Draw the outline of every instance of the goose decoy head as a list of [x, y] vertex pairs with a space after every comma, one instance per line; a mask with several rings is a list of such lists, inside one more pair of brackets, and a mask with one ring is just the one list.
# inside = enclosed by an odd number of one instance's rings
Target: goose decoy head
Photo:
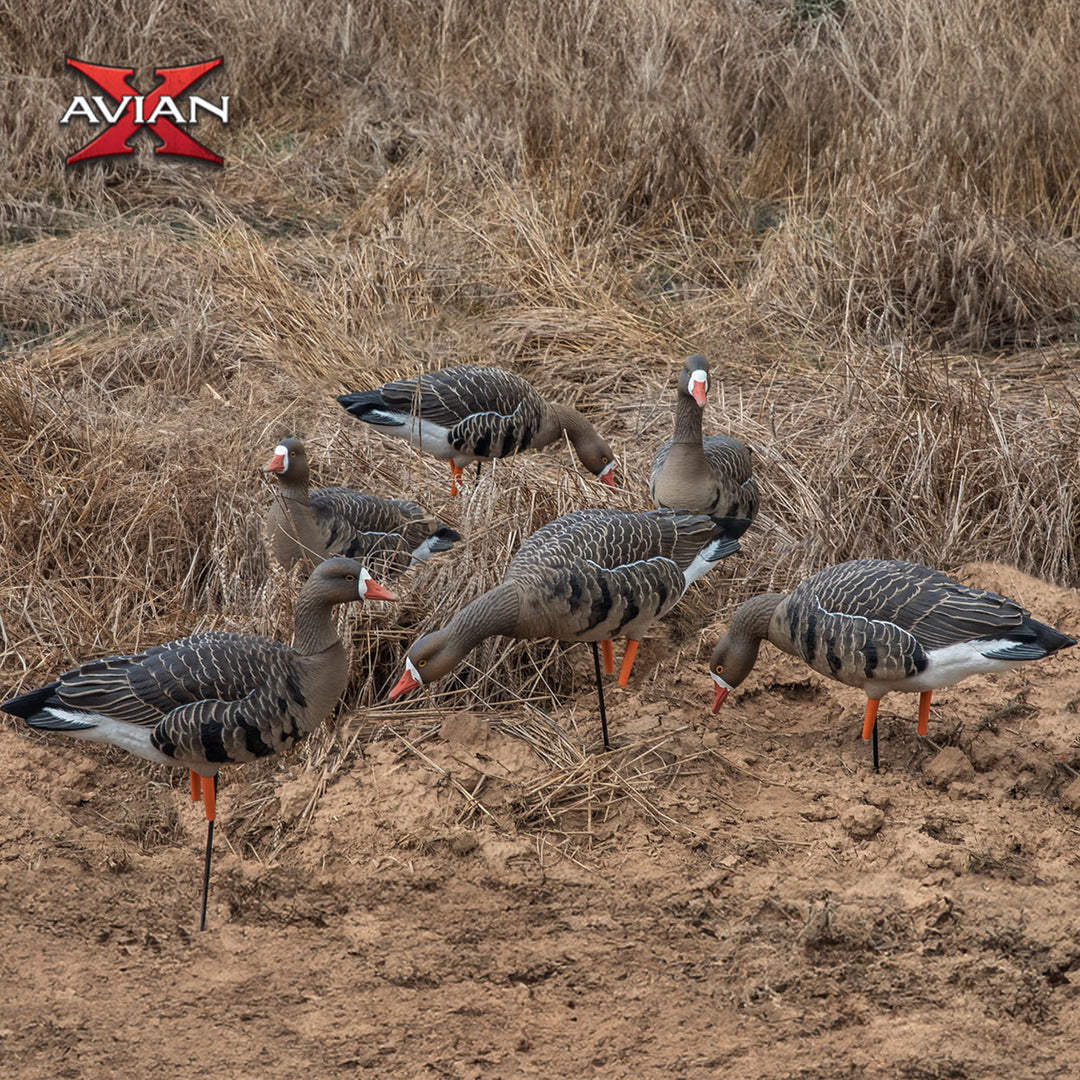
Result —
[[708, 365], [706, 359], [700, 355], [693, 355], [686, 359], [680, 378], [680, 390], [691, 396], [700, 408], [704, 408], [706, 403], [708, 386]]
[[308, 471], [306, 448], [301, 440], [288, 438], [280, 441], [276, 447], [270, 460], [263, 466], [262, 471], [276, 474], [280, 476], [288, 476], [290, 480], [306, 478]]
[[408, 652], [405, 662], [405, 670], [389, 695], [389, 700], [393, 701], [417, 688], [434, 682], [453, 671], [461, 661], [468, 650], [464, 650], [444, 628], [420, 638]]
[[709, 671], [715, 686], [712, 710], [714, 714], [719, 711], [730, 691], [739, 686], [749, 673], [755, 663], [760, 642], [756, 641], [748, 648], [728, 634], [717, 643], [710, 660]]
[[582, 464], [598, 477], [605, 484], [610, 487], [615, 488], [615, 455], [610, 445], [598, 435], [594, 435], [580, 439], [576, 447], [577, 454]]
[[335, 557], [320, 563], [311, 574], [305, 587], [321, 591], [333, 604], [359, 600], [397, 601], [397, 595], [378, 584], [367, 569], [355, 560], [343, 557]]

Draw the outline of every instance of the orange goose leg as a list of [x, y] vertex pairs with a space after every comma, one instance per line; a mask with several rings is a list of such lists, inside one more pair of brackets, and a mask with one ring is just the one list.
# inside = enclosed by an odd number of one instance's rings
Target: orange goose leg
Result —
[[628, 639], [618, 680], [618, 685], [623, 686], [627, 686], [630, 673], [632, 666], [639, 644], [636, 640]]
[[614, 659], [613, 644], [611, 640], [604, 640], [600, 643], [602, 652], [604, 664], [604, 672], [608, 674], [614, 673]]
[[203, 801], [208, 824], [204, 866], [203, 888], [199, 929], [201, 931], [205, 930], [214, 825], [216, 814], [216, 777], [204, 778], [190, 769], [191, 801]]
[[921, 736], [927, 734], [930, 704], [932, 695], [932, 691], [925, 691], [920, 693], [917, 734]]
[[873, 767], [876, 773], [879, 767], [878, 742], [878, 735], [876, 725], [876, 717], [881, 699], [868, 698], [862, 734], [864, 740], [872, 738], [872, 745]]
[[463, 474], [463, 468], [456, 466], [451, 460], [450, 466], [452, 477], [450, 492], [451, 497], [456, 497], [459, 493], [458, 482], [461, 478]]

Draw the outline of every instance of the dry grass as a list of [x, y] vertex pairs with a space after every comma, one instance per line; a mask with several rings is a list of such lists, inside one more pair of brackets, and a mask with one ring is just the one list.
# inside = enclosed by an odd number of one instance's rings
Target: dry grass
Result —
[[[270, 570], [260, 532], [267, 493], [256, 467], [283, 433], [307, 438], [319, 481], [415, 497], [469, 537], [461, 551], [409, 574], [396, 609], [374, 604], [346, 616], [356, 661], [346, 709], [380, 701], [408, 643], [497, 579], [523, 536], [556, 515], [599, 502], [643, 508], [648, 461], [669, 430], [673, 377], [686, 352], [704, 351], [721, 381], [706, 422], [753, 445], [765, 498], [760, 522], [737, 557], [691, 592], [664, 630], [688, 661], [739, 600], [849, 556], [890, 554], [952, 568], [967, 560], [996, 558], [1064, 583], [1080, 584], [1080, 410], [1076, 394], [1080, 281], [1080, 85], [1074, 77], [1080, 22], [1064, 0], [1006, 10], [992, 0], [873, 0], [818, 19], [813, 5], [529, 0], [526, 4], [237, 5], [217, 0], [192, 25], [165, 7], [148, 23], [131, 2], [65, 12], [1, 3], [6, 169], [0, 181], [0, 502], [0, 670], [5, 690], [18, 691], [91, 654], [128, 650], [199, 628], [224, 626], [288, 636], [295, 583]], [[380, 441], [340, 412], [334, 393], [469, 359], [514, 367], [552, 396], [581, 406], [617, 446], [626, 490], [613, 496], [579, 471], [567, 447], [495, 466], [451, 502], [442, 466]], [[235, 94], [233, 123], [202, 135], [228, 162], [221, 172], [155, 159], [140, 136], [134, 158], [65, 171], [62, 160], [87, 134], [55, 123], [78, 86], [63, 56], [136, 65], [136, 86], [150, 86], [152, 66], [215, 56], [226, 48], [226, 67], [203, 92]], [[441, 705], [560, 701], [592, 679], [587, 650], [494, 640], [438, 691]], [[336, 728], [308, 751], [326, 768], [351, 742]], [[425, 701], [394, 707], [422, 717]]]

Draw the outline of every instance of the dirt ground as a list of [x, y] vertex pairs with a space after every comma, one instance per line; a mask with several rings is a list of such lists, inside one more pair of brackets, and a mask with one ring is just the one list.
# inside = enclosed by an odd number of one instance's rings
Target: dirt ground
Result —
[[[629, 691], [608, 691], [617, 748], [606, 767], [592, 758], [556, 771], [531, 742], [506, 732], [527, 715], [382, 710], [379, 718], [339, 717], [338, 735], [357, 739], [332, 776], [293, 758], [224, 773], [207, 931], [196, 932], [204, 822], [185, 794], [186, 779], [114, 751], [26, 733], [7, 721], [0, 732], [0, 952], [0, 1074], [22, 1080], [119, 1077], [510, 1077], [1013, 1078], [1080, 1077], [1080, 816], [1080, 649], [1005, 676], [976, 678], [936, 694], [928, 739], [914, 736], [915, 696], [893, 694], [881, 707], [882, 771], [875, 776], [859, 734], [864, 698], [766, 647], [754, 674], [713, 718], [710, 683], [700, 660], [665, 648], [663, 633], [642, 648]], [[1073, 634], [1080, 630], [1080, 596], [996, 565], [967, 566], [964, 580], [1021, 598], [1037, 616]], [[585, 690], [551, 717], [574, 739], [597, 743], [595, 699]]]

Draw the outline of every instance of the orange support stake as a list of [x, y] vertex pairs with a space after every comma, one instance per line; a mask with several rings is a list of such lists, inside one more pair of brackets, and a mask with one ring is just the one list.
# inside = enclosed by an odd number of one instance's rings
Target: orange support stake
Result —
[[189, 770], [190, 777], [191, 799], [194, 803], [202, 800], [202, 779], [194, 770]]
[[614, 657], [613, 644], [611, 640], [603, 640], [601, 643], [601, 649], [605, 673], [610, 674], [614, 672]]
[[207, 821], [211, 822], [215, 819], [216, 813], [216, 777], [203, 778], [202, 785], [206, 816]]
[[618, 685], [623, 686], [627, 686], [630, 673], [639, 644], [637, 640], [629, 640], [628, 639], [618, 680]]
[[868, 699], [863, 728], [862, 737], [865, 741], [871, 739], [874, 730], [880, 699], [872, 699]]
[[930, 704], [932, 695], [932, 691], [925, 691], [920, 694], [918, 718], [917, 734], [921, 736], [927, 734]]

